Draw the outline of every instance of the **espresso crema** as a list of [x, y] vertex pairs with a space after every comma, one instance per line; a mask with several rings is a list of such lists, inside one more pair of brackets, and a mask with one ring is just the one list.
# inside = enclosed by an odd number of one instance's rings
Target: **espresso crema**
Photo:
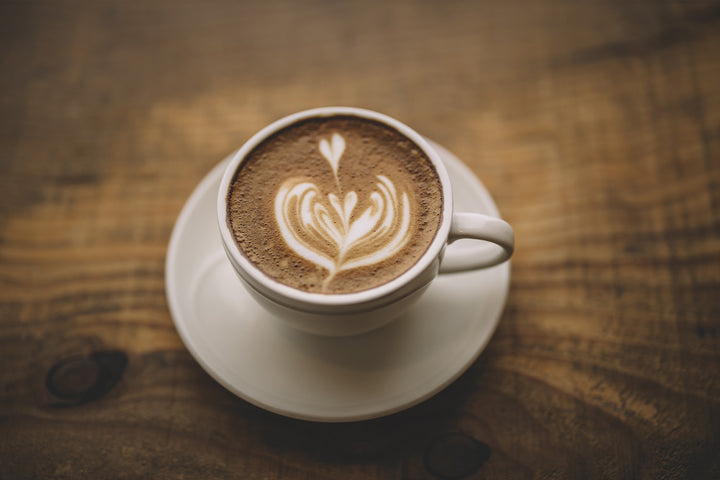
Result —
[[423, 255], [433, 240], [441, 220], [443, 202], [441, 185], [433, 165], [422, 149], [402, 133], [384, 124], [360, 117], [340, 115], [302, 120], [275, 133], [256, 146], [239, 166], [230, 185], [227, 198], [228, 224], [242, 253], [266, 275], [284, 284], [304, 291], [333, 294], [357, 292], [384, 284], [405, 272]]

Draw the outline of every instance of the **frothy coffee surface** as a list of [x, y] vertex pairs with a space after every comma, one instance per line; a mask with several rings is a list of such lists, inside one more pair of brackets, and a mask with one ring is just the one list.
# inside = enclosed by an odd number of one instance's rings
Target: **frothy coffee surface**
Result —
[[417, 145], [395, 129], [374, 121], [351, 116], [332, 116], [304, 120], [284, 128], [262, 142], [250, 153], [236, 172], [228, 193], [228, 223], [243, 254], [268, 276], [282, 283], [301, 290], [320, 293], [350, 293], [364, 290], [386, 283], [409, 269], [426, 251], [433, 239], [440, 223], [443, 199], [439, 179], [431, 162]]

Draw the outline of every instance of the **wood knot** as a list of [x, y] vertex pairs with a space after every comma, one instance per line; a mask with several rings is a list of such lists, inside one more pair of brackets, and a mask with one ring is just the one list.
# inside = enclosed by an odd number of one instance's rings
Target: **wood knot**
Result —
[[489, 458], [492, 450], [488, 445], [467, 435], [459, 433], [448, 433], [434, 440], [427, 449], [424, 456], [425, 468], [436, 477], [446, 480], [458, 480], [468, 476], [480, 469]]
[[49, 371], [46, 378], [46, 387], [50, 393], [64, 401], [53, 406], [68, 406], [84, 404], [98, 399], [110, 391], [121, 378], [127, 364], [127, 355], [120, 351], [102, 351], [93, 353], [87, 356], [76, 356], [63, 359], [54, 365]]

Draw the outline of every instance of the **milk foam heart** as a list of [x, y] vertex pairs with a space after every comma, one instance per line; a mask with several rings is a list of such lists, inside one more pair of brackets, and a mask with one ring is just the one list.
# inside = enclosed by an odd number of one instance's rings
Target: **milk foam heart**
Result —
[[[351, 190], [341, 199], [335, 192], [324, 195], [316, 185], [299, 177], [288, 178], [282, 185], [275, 198], [275, 216], [282, 236], [289, 247], [302, 257], [327, 270], [329, 274], [323, 283], [325, 287], [339, 272], [382, 262], [395, 255], [409, 241], [410, 207], [407, 192], [398, 192], [392, 181], [384, 175], [377, 175], [376, 190], [370, 194], [370, 205], [361, 214], [353, 215], [358, 199], [357, 193]], [[335, 132], [330, 142], [324, 139], [320, 141], [319, 149], [328, 162], [339, 185], [337, 172], [345, 145], [343, 137]]]

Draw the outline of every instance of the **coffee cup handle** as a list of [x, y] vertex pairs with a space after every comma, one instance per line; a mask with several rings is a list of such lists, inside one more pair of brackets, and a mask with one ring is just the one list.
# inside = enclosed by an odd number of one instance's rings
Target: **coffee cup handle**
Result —
[[447, 248], [440, 266], [440, 273], [450, 273], [485, 268], [497, 265], [507, 260], [512, 256], [514, 249], [514, 233], [512, 227], [506, 222], [498, 218], [476, 213], [454, 213], [448, 239], [448, 244], [460, 239], [472, 239], [481, 241], [479, 245], [471, 249], [459, 249]]

